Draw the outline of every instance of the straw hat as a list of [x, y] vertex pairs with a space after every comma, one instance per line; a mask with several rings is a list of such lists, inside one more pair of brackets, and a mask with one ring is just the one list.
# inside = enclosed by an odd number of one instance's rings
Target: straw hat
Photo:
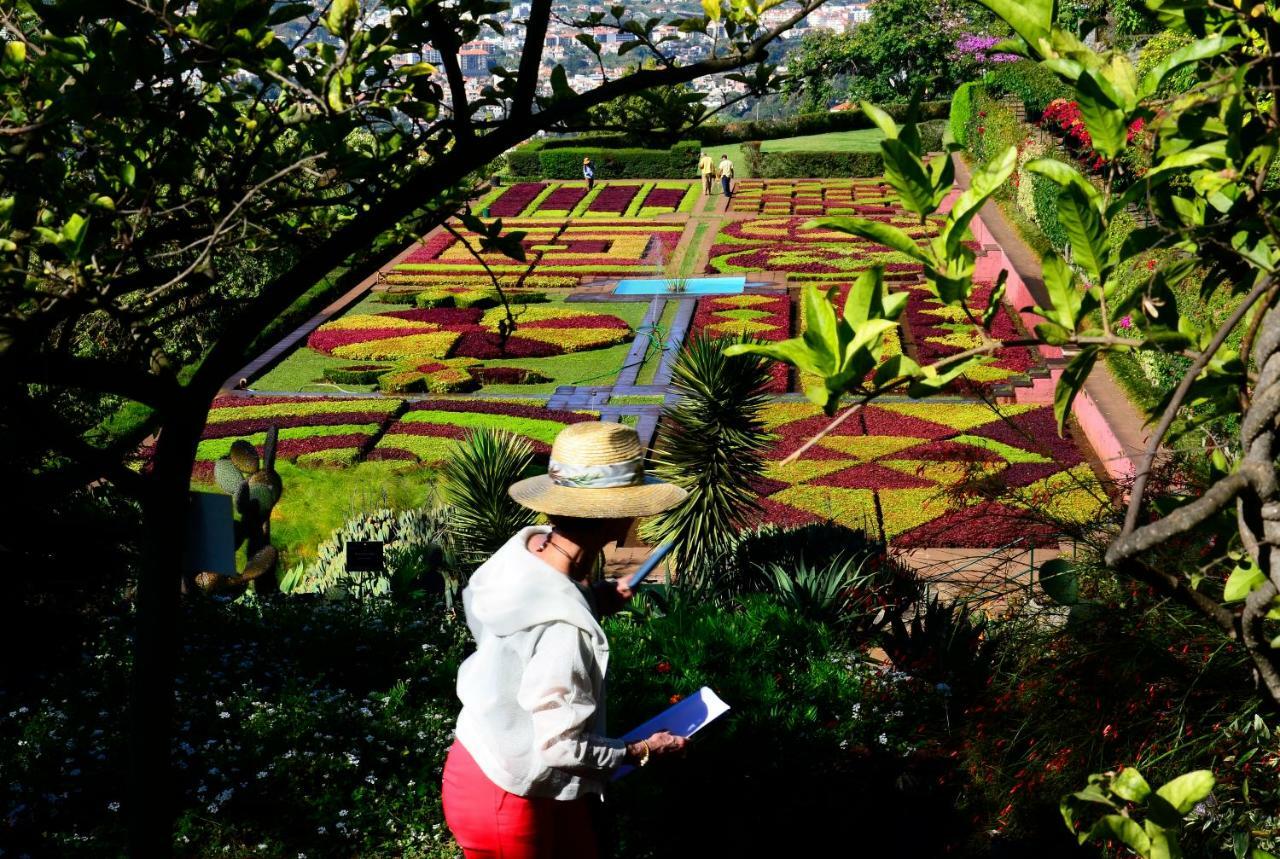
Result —
[[605, 422], [582, 422], [567, 426], [555, 439], [550, 456], [549, 473], [519, 481], [508, 489], [510, 496], [521, 505], [545, 514], [589, 518], [628, 518], [648, 516], [668, 510], [680, 503], [688, 495], [684, 489], [644, 475], [645, 452], [634, 429], [617, 423]]

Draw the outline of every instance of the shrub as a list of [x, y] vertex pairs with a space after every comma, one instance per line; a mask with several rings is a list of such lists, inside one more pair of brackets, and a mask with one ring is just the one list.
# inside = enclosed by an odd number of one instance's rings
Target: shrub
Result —
[[[1195, 39], [1191, 35], [1171, 30], [1165, 30], [1153, 36], [1143, 47], [1136, 62], [1136, 71], [1140, 79], [1177, 51], [1193, 43]], [[1186, 92], [1196, 83], [1196, 64], [1187, 64], [1165, 78], [1158, 90], [1159, 94], [1168, 94]]]
[[972, 113], [972, 91], [975, 85], [973, 82], [967, 82], [960, 85], [952, 98], [949, 119], [949, 124], [952, 136], [956, 142], [963, 147], [967, 145], [970, 118]]
[[1033, 121], [1039, 118], [1048, 104], [1055, 99], [1070, 97], [1072, 90], [1053, 73], [1037, 62], [1025, 59], [1015, 62], [998, 65], [987, 74], [981, 84], [993, 97], [1014, 96], [1022, 102], [1028, 118]]
[[684, 141], [668, 149], [617, 149], [574, 147], [540, 150], [536, 153], [538, 165], [534, 173], [548, 179], [580, 179], [583, 159], [590, 156], [594, 164], [597, 179], [625, 179], [644, 178], [665, 179], [688, 178], [695, 175], [697, 161], [702, 146], [696, 141]]
[[537, 514], [515, 502], [506, 491], [509, 486], [524, 476], [533, 461], [533, 448], [526, 439], [503, 431], [488, 429], [473, 430], [457, 447], [454, 456], [445, 463], [443, 470], [443, 485], [445, 496], [452, 506], [454, 536], [461, 559], [466, 566], [477, 566], [521, 529], [534, 523]]
[[756, 178], [824, 178], [828, 177], [857, 178], [875, 177], [883, 174], [883, 162], [880, 152], [843, 152], [798, 151], [794, 152], [762, 152], [759, 157], [759, 166], [752, 169]]
[[[860, 110], [798, 114], [776, 119], [732, 122], [719, 125], [705, 125], [693, 130], [692, 135], [704, 145], [711, 146], [755, 140], [767, 140], [840, 131], [868, 129], [874, 127], [874, 123]], [[950, 103], [945, 101], [919, 103], [915, 117], [918, 122], [946, 119], [949, 114]], [[900, 123], [911, 115], [910, 105], [880, 105]]]
[[530, 177], [538, 177], [541, 173], [541, 167], [538, 148], [528, 145], [515, 148], [505, 155], [507, 172], [512, 176], [525, 178]]
[[1033, 217], [1052, 246], [1060, 251], [1064, 249], [1069, 242], [1058, 216], [1058, 199], [1060, 187], [1047, 178], [1037, 174], [1030, 174], [1034, 204]]

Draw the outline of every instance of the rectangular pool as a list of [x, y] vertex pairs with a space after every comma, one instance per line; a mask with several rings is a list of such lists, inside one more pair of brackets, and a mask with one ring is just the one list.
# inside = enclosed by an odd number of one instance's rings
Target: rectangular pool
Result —
[[[746, 278], [740, 275], [730, 277], [696, 277], [687, 279], [682, 293], [702, 295], [709, 294], [741, 294], [745, 288]], [[615, 295], [660, 295], [681, 294], [670, 289], [668, 280], [662, 278], [636, 279], [621, 279], [613, 291]]]

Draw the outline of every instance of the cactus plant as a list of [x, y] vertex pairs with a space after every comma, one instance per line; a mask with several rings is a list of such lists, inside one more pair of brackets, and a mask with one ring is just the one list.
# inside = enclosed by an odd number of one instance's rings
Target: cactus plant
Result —
[[214, 462], [214, 476], [218, 487], [232, 497], [234, 510], [238, 516], [235, 526], [235, 547], [244, 544], [249, 561], [239, 575], [231, 577], [203, 573], [195, 577], [196, 586], [206, 593], [230, 592], [242, 589], [251, 581], [258, 593], [279, 589], [274, 575], [279, 553], [270, 545], [270, 513], [283, 494], [283, 484], [274, 467], [279, 430], [273, 425], [268, 431], [261, 459], [256, 448], [245, 440], [237, 440], [231, 446], [228, 457]]

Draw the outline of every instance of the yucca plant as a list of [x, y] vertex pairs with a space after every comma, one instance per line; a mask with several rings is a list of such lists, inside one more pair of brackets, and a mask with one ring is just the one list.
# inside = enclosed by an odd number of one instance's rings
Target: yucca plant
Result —
[[711, 571], [732, 545], [732, 538], [747, 525], [759, 508], [752, 482], [764, 472], [764, 454], [772, 440], [762, 421], [762, 411], [768, 401], [763, 387], [770, 381], [769, 360], [755, 355], [728, 357], [724, 350], [733, 340], [695, 337], [677, 357], [670, 387], [681, 399], [663, 412], [662, 429], [655, 447], [653, 474], [687, 490], [690, 496], [678, 507], [647, 522], [642, 535], [652, 542], [673, 541], [682, 586], [691, 586], [713, 575]]
[[478, 566], [520, 529], [535, 523], [537, 514], [515, 502], [508, 494], [507, 488], [526, 474], [532, 462], [533, 450], [528, 440], [505, 431], [482, 429], [469, 433], [443, 468], [443, 489], [446, 500], [453, 506], [454, 538], [460, 560], [465, 568]]
[[884, 649], [898, 669], [930, 682], [947, 684], [959, 695], [982, 688], [991, 671], [991, 661], [996, 641], [993, 629], [985, 615], [971, 609], [961, 601], [944, 602], [935, 594], [917, 608], [908, 625], [900, 615], [891, 618], [891, 631], [884, 641]]

